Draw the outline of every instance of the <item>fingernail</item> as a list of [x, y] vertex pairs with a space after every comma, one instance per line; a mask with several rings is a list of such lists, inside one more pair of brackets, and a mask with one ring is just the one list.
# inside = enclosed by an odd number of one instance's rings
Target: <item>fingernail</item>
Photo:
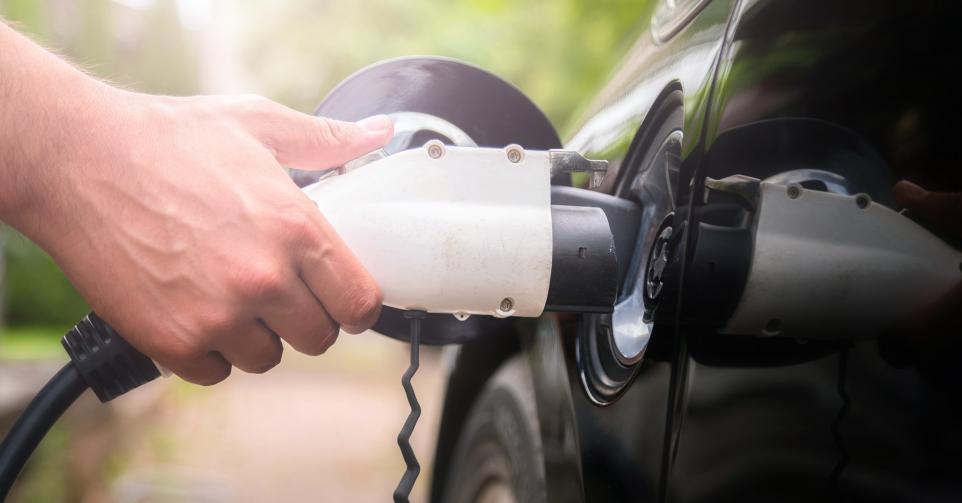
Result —
[[367, 132], [374, 133], [379, 133], [393, 129], [393, 122], [389, 116], [385, 115], [375, 115], [361, 120], [356, 123], [358, 126]]

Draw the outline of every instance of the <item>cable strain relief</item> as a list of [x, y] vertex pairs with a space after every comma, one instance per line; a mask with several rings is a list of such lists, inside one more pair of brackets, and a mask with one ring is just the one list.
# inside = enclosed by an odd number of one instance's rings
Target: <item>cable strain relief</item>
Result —
[[62, 343], [72, 362], [85, 382], [89, 385], [101, 402], [106, 402], [160, 376], [160, 372], [152, 360], [139, 352], [128, 343], [111, 327], [92, 311], [63, 336]]

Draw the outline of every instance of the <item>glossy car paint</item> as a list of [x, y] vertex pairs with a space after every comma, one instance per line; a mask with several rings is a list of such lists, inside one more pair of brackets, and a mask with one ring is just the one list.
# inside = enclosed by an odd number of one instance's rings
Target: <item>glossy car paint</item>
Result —
[[[737, 10], [720, 64], [705, 137], [707, 161], [700, 169], [714, 177], [737, 171], [764, 177], [792, 166], [822, 167], [845, 175], [876, 200], [894, 206], [887, 190], [895, 180], [908, 177], [937, 190], [959, 190], [955, 140], [958, 136], [958, 86], [950, 68], [960, 46], [951, 26], [960, 9], [945, 2], [814, 2], [796, 1], [744, 1]], [[779, 366], [779, 360], [811, 349], [786, 344], [750, 367], [737, 362], [740, 355], [691, 343], [686, 416], [669, 485], [673, 501], [714, 501], [736, 495], [754, 500], [807, 500], [826, 495], [872, 501], [941, 501], [962, 499], [961, 443], [956, 390], [949, 355], [958, 355], [958, 344], [945, 346], [944, 361], [914, 361], [909, 347], [890, 340], [872, 340], [844, 346], [808, 362]], [[764, 341], [754, 341], [738, 353], [765, 351]]]
[[[633, 383], [616, 403], [600, 408], [587, 397], [580, 382], [574, 348], [577, 337], [585, 335], [584, 325], [573, 319], [542, 318], [537, 336], [523, 339], [535, 376], [545, 457], [549, 501], [651, 501], [657, 499], [660, 481], [665, 415], [671, 372], [671, 364], [646, 357]], [[608, 160], [613, 168], [606, 188], [613, 193], [630, 183], [642, 153], [635, 144], [647, 128], [656, 128], [660, 125], [649, 121], [648, 113], [675, 90], [683, 95], [683, 162], [694, 165], [703, 157], [702, 136], [716, 68], [735, 3], [730, 1], [711, 1], [671, 39], [659, 43], [646, 33], [636, 42], [583, 125], [565, 145]]]
[[[583, 319], [548, 315], [535, 322], [519, 322], [510, 334], [469, 344], [461, 351], [453, 373], [481, 381], [495, 359], [523, 350], [534, 374], [549, 501], [809, 501], [816, 498], [879, 501], [952, 501], [962, 499], [962, 423], [959, 418], [958, 343], [946, 343], [937, 351], [921, 351], [898, 340], [884, 339], [845, 344], [714, 336], [697, 332], [657, 333], [631, 384], [616, 402], [600, 407], [589, 398], [579, 377], [577, 338], [588, 336]], [[948, 2], [846, 2], [799, 0], [711, 1], [667, 41], [643, 33], [565, 146], [611, 162], [612, 172], [604, 190], [632, 197], [624, 188], [637, 175], [640, 137], [652, 125], [649, 113], [674, 91], [683, 94], [682, 172], [686, 180], [740, 173], [761, 177], [809, 167], [838, 172], [876, 200], [893, 206], [887, 190], [895, 179], [909, 178], [936, 190], [960, 190], [957, 150], [960, 95], [956, 78], [960, 45], [956, 27], [960, 9]], [[454, 382], [447, 396], [461, 396], [458, 404], [447, 406], [438, 449], [440, 461], [456, 437], [458, 416], [472, 390]], [[437, 466], [433, 485], [436, 498], [445, 467]], [[687, 203], [692, 193], [680, 189], [676, 197]]]

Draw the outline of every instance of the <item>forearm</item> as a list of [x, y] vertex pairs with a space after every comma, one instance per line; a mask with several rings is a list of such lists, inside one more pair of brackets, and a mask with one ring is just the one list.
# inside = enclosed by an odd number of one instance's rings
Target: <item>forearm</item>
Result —
[[103, 136], [104, 121], [99, 121], [118, 92], [75, 68], [0, 22], [0, 135], [0, 220], [28, 233], [37, 220], [42, 218], [39, 206], [49, 204], [52, 198], [60, 197], [48, 181], [67, 165], [69, 159], [83, 149], [83, 141], [100, 140]]

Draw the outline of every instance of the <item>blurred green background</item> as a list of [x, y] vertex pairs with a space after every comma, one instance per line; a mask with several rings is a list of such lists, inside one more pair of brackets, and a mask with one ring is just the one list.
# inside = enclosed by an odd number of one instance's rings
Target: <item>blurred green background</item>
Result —
[[[381, 59], [414, 54], [436, 54], [462, 59], [488, 69], [518, 86], [544, 110], [563, 136], [570, 133], [579, 113], [646, 25], [654, 5], [652, 0], [69, 0], [0, 0], [0, 15], [17, 28], [94, 75], [135, 91], [170, 94], [258, 93], [308, 113], [342, 78]], [[321, 360], [286, 353], [283, 365], [264, 376], [233, 375], [229, 381], [208, 390], [174, 380], [149, 386], [105, 408], [91, 399], [79, 401], [43, 442], [9, 501], [197, 501], [198, 494], [222, 494], [202, 501], [250, 501], [303, 499], [297, 489], [326, 491], [326, 501], [382, 501], [396, 481], [400, 460], [392, 439], [408, 408], [396, 380], [407, 364], [403, 346], [378, 339], [352, 338], [340, 342]], [[0, 432], [64, 357], [58, 337], [87, 312], [87, 306], [47, 255], [11, 228], [0, 228]], [[421, 458], [433, 452], [432, 414], [440, 405], [444, 379], [436, 352], [423, 355], [418, 387], [425, 409], [415, 442]], [[349, 446], [341, 444], [346, 429], [364, 433]], [[272, 470], [270, 485], [260, 475], [260, 470]], [[296, 426], [274, 427], [292, 420], [303, 422]], [[70, 95], [70, 88], [50, 91]], [[330, 448], [331, 456], [316, 456]]]
[[[382, 59], [411, 54], [439, 54], [469, 61], [492, 71], [522, 88], [547, 114], [564, 136], [579, 108], [608, 74], [649, 18], [652, 2], [643, 0], [472, 0], [450, 1], [408, 0], [277, 0], [273, 1], [209, 0], [0, 0], [0, 14], [8, 21], [93, 74], [127, 88], [145, 92], [171, 94], [256, 92], [303, 111], [310, 111], [334, 85], [358, 69]], [[48, 354], [58, 335], [86, 312], [86, 306], [48, 257], [10, 229], [2, 230], [4, 261], [0, 347], [0, 357], [27, 357]]]

